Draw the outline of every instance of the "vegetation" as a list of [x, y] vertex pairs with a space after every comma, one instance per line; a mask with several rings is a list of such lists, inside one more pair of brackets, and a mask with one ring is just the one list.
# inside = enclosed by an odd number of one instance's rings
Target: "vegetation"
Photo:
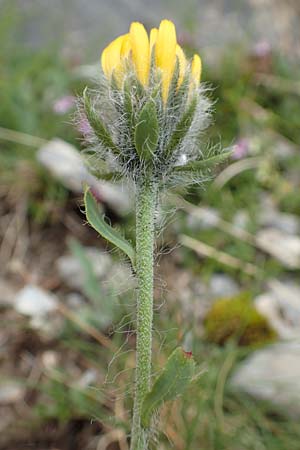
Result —
[[[64, 325], [50, 336], [33, 328], [29, 320], [14, 311], [11, 305], [1, 305], [1, 331], [5, 348], [0, 381], [15, 379], [26, 391], [19, 406], [0, 405], [1, 417], [14, 417], [0, 437], [0, 449], [13, 450], [30, 445], [40, 450], [55, 448], [78, 450], [96, 448], [101, 438], [104, 448], [125, 450], [130, 429], [131, 399], [127, 394], [133, 379], [135, 339], [132, 322], [132, 292], [113, 291], [102, 281], [100, 295], [95, 294], [95, 275], [83, 247], [92, 246], [108, 249], [96, 233], [86, 227], [82, 233], [81, 197], [71, 192], [38, 163], [35, 154], [42, 143], [57, 136], [83, 150], [81, 133], [73, 125], [74, 106], [59, 114], [53, 106], [61, 97], [81, 95], [85, 81], [75, 76], [73, 66], [54, 47], [35, 50], [21, 48], [17, 43], [20, 18], [9, 8], [0, 18], [0, 95], [0, 232], [1, 238], [0, 265], [4, 281], [18, 289], [28, 282], [33, 282], [57, 294], [61, 302], [58, 317]], [[200, 204], [215, 209], [224, 223], [238, 223], [237, 212], [243, 211], [243, 227], [253, 238], [259, 229], [264, 196], [269, 196], [280, 211], [300, 216], [299, 178], [300, 166], [298, 122], [300, 115], [299, 88], [299, 69], [291, 62], [271, 51], [266, 58], [255, 55], [251, 49], [230, 48], [217, 67], [205, 68], [203, 76], [213, 87], [213, 97], [218, 99], [209, 145], [229, 146], [246, 142], [244, 156], [232, 163], [257, 157], [257, 166], [247, 170], [241, 165], [240, 170], [224, 179], [221, 165], [216, 182], [204, 186], [194, 186], [183, 192], [178, 187], [169, 201], [173, 210], [180, 195], [186, 202], [173, 221], [165, 226], [165, 241], [156, 243], [161, 256], [157, 278], [174, 279], [178, 270], [201, 284], [208, 283], [214, 273], [228, 274], [248, 296], [222, 300], [216, 303], [205, 318], [206, 340], [201, 331], [202, 324], [194, 314], [183, 310], [185, 292], [171, 292], [167, 302], [162, 301], [159, 288], [156, 293], [154, 348], [154, 372], [159, 374], [170, 353], [179, 345], [192, 351], [198, 370], [191, 385], [175, 404], [165, 403], [159, 425], [160, 449], [197, 450], [298, 450], [300, 437], [299, 422], [285, 417], [268, 405], [232, 391], [228, 381], [233, 370], [259, 344], [270, 342], [275, 336], [252, 306], [252, 299], [262, 291], [267, 279], [284, 275], [299, 280], [299, 270], [290, 270], [255, 245], [251, 239], [243, 239], [221, 226], [205, 226], [188, 211]], [[82, 296], [85, 304], [71, 310], [66, 300], [72, 290], [58, 277], [55, 265], [56, 258], [67, 252], [70, 237], [76, 239], [70, 247], [86, 275]], [[165, 268], [163, 254], [176, 246], [184, 234], [237, 260], [236, 266], [214, 256], [204, 258], [185, 245], [168, 255], [170, 266]], [[111, 222], [126, 227], [127, 235], [132, 235], [134, 219], [131, 215], [122, 218], [108, 207], [103, 206]], [[105, 320], [95, 318], [105, 308]], [[252, 273], [246, 270], [246, 263], [257, 270]], [[67, 220], [67, 226], [61, 223], [62, 214]], [[211, 136], [222, 136], [222, 143]], [[116, 303], [106, 301], [118, 296]], [[202, 301], [201, 295], [197, 295], [197, 303]], [[91, 377], [89, 383], [83, 375]], [[8, 223], [11, 231], [7, 236]]]

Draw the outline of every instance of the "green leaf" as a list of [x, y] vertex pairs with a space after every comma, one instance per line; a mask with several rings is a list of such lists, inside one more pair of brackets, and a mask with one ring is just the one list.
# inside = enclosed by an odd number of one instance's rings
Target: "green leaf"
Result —
[[168, 107], [169, 108], [173, 106], [174, 99], [176, 96], [177, 91], [178, 87], [179, 71], [179, 60], [177, 56], [176, 58], [176, 62], [174, 70], [169, 89], [168, 97], [167, 102], [166, 111], [168, 111]]
[[169, 143], [166, 149], [166, 155], [169, 157], [184, 138], [189, 130], [193, 120], [197, 104], [197, 99], [198, 98], [194, 97], [191, 102], [186, 111], [178, 123], [172, 135]]
[[87, 219], [89, 223], [100, 235], [120, 249], [128, 256], [131, 261], [133, 268], [135, 268], [135, 251], [131, 244], [124, 238], [112, 227], [104, 221], [96, 201], [93, 196], [88, 186], [85, 190], [84, 197], [85, 211]]
[[177, 347], [173, 352], [168, 359], [166, 364], [163, 370], [156, 380], [151, 390], [144, 399], [142, 406], [142, 415], [141, 413], [142, 424], [145, 428], [149, 428], [152, 415], [166, 401], [174, 400], [178, 396], [182, 394], [194, 376], [195, 370], [195, 363], [191, 354], [186, 352], [181, 347]]
[[159, 127], [155, 103], [151, 98], [143, 107], [138, 116], [136, 125], [135, 130], [135, 146], [138, 153], [141, 159], [146, 160], [151, 160], [154, 153], [157, 147], [159, 135]]
[[231, 151], [227, 152], [224, 152], [220, 154], [216, 155], [213, 156], [206, 159], [198, 160], [196, 160], [181, 166], [177, 166], [173, 169], [178, 172], [194, 172], [198, 170], [205, 170], [217, 165], [225, 161], [230, 157], [231, 153]]
[[111, 150], [114, 154], [119, 155], [120, 151], [114, 143], [108, 131], [102, 121], [100, 117], [96, 112], [92, 105], [91, 101], [87, 93], [87, 88], [84, 89], [83, 95], [84, 107], [87, 118], [96, 135], [100, 141], [103, 146]]

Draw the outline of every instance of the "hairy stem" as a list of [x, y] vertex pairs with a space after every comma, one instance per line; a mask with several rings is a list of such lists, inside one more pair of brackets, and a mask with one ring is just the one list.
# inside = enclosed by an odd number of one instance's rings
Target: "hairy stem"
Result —
[[131, 439], [131, 450], [147, 450], [147, 432], [141, 427], [141, 409], [143, 400], [150, 387], [151, 365], [152, 341], [153, 303], [153, 258], [154, 236], [154, 221], [156, 201], [156, 187], [152, 180], [146, 179], [141, 182], [137, 187], [136, 208], [136, 266], [138, 285], [137, 310], [137, 329], [136, 360], [135, 393]]

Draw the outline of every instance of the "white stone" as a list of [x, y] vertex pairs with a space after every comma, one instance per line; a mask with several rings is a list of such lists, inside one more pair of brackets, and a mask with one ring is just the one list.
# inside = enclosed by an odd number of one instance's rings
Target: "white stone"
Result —
[[282, 339], [291, 339], [300, 338], [300, 286], [288, 281], [269, 280], [268, 285], [268, 290], [255, 298], [255, 304], [257, 308], [268, 320], [271, 325]]
[[212, 298], [229, 297], [234, 296], [238, 294], [240, 290], [238, 285], [233, 278], [228, 275], [224, 274], [215, 274], [211, 276], [209, 284], [209, 296]]
[[[57, 261], [57, 266], [59, 274], [63, 281], [69, 286], [76, 289], [81, 289], [84, 283], [85, 277], [84, 270], [80, 261], [80, 260], [71, 254], [67, 254], [60, 257]], [[111, 257], [108, 253], [96, 248], [92, 247], [85, 247], [84, 250], [88, 259], [89, 259], [91, 263], [96, 277], [100, 279], [104, 277], [107, 273], [111, 267], [112, 263]]]
[[25, 391], [24, 392], [24, 387], [17, 383], [13, 381], [3, 381], [1, 382], [0, 391], [0, 404], [2, 405], [15, 403], [19, 401], [23, 398]]
[[294, 417], [300, 417], [300, 341], [276, 344], [255, 352], [249, 357], [237, 368], [230, 381], [230, 385], [236, 390], [242, 391], [258, 399], [270, 402], [279, 413]]
[[124, 185], [116, 185], [103, 180], [99, 180], [90, 173], [87, 168], [83, 157], [75, 147], [65, 141], [55, 138], [44, 145], [37, 151], [37, 158], [40, 163], [50, 171], [52, 175], [61, 181], [61, 183], [69, 189], [77, 193], [81, 193], [85, 184], [93, 188], [99, 198], [109, 205], [113, 210], [122, 215], [127, 214], [130, 210], [132, 206], [132, 197], [129, 193], [129, 189]]
[[202, 229], [209, 229], [217, 226], [220, 219], [220, 215], [218, 210], [214, 208], [208, 207], [199, 207], [191, 210], [187, 217], [187, 224], [189, 228], [193, 230]]
[[16, 294], [14, 305], [16, 310], [20, 313], [29, 316], [33, 318], [41, 318], [48, 314], [56, 309], [57, 302], [57, 298], [52, 294], [44, 290], [37, 286], [33, 285], [27, 285], [20, 291]]
[[300, 238], [296, 235], [292, 235], [281, 231], [275, 228], [266, 228], [259, 231], [256, 236], [256, 245], [282, 263], [283, 266], [292, 269], [296, 269], [300, 268]]
[[[131, 275], [131, 272], [129, 268], [126, 264], [116, 263], [114, 262], [109, 253], [104, 251], [99, 248], [91, 247], [85, 247], [84, 250], [92, 265], [95, 275], [99, 280], [103, 280], [104, 284], [109, 284], [117, 289], [125, 290], [134, 286], [134, 279]], [[75, 289], [82, 290], [85, 280], [85, 274], [80, 260], [71, 254], [61, 256], [57, 261], [57, 266], [59, 274], [63, 281], [69, 286]]]

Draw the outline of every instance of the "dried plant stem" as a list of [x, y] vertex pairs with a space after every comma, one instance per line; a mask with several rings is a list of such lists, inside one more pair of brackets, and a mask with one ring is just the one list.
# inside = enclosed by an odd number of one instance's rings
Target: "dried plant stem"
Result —
[[136, 268], [138, 283], [137, 314], [137, 331], [135, 392], [131, 441], [131, 450], [146, 450], [147, 446], [147, 436], [141, 425], [141, 410], [143, 400], [150, 388], [151, 364], [152, 342], [153, 302], [153, 261], [154, 239], [154, 222], [157, 191], [155, 183], [150, 179], [145, 178], [137, 187], [136, 206]]

